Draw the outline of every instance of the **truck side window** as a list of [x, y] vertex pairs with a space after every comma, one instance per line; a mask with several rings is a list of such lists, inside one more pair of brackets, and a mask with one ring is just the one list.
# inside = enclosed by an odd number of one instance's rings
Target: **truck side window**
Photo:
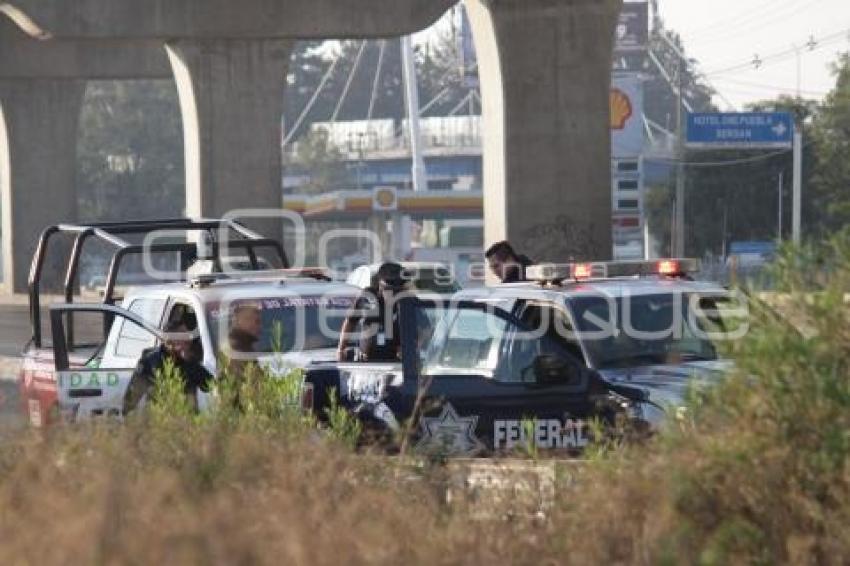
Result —
[[178, 303], [173, 304], [171, 308], [165, 323], [166, 326], [173, 322], [183, 322], [191, 332], [197, 329], [197, 318], [194, 310], [192, 306], [185, 303]]
[[434, 375], [451, 375], [453, 370], [469, 371], [476, 370], [490, 378], [498, 362], [499, 348], [508, 329], [507, 321], [483, 310], [473, 309], [456, 309], [448, 312], [436, 322], [437, 328], [433, 334], [439, 337], [428, 350], [425, 363], [426, 373]]
[[[121, 326], [115, 348], [115, 355], [124, 358], [139, 358], [143, 350], [155, 346], [156, 338], [146, 330], [126, 319], [121, 319]], [[165, 305], [165, 299], [150, 299], [140, 298], [132, 302], [128, 310], [152, 325], [158, 325]]]
[[534, 302], [527, 302], [520, 315], [520, 320], [529, 328], [536, 332], [541, 338], [545, 336], [554, 343], [559, 345], [571, 355], [579, 360], [584, 360], [583, 353], [575, 335], [574, 327], [565, 311], [551, 304]]
[[520, 315], [522, 327], [518, 327], [504, 344], [498, 368], [494, 377], [499, 381], [513, 383], [535, 383], [537, 379], [533, 369], [536, 360], [541, 356], [551, 356], [577, 365], [583, 358], [580, 348], [571, 336], [572, 327], [568, 318], [563, 311], [545, 303], [535, 303], [529, 302], [524, 307]]
[[[507, 340], [494, 377], [498, 381], [508, 383], [538, 383], [538, 377], [535, 370], [535, 364], [542, 358], [556, 359], [565, 366], [576, 367], [583, 365], [581, 361], [560, 343], [545, 335], [541, 337], [535, 335], [534, 331], [520, 330]], [[554, 383], [551, 381], [546, 381], [539, 384]], [[562, 377], [558, 374], [557, 379]]]

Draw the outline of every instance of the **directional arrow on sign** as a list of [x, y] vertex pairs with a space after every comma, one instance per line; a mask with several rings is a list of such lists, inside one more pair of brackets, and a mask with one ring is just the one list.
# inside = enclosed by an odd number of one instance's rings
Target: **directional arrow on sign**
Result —
[[780, 122], [775, 126], [772, 129], [776, 136], [780, 138], [784, 137], [784, 135], [787, 131], [788, 129], [784, 123]]

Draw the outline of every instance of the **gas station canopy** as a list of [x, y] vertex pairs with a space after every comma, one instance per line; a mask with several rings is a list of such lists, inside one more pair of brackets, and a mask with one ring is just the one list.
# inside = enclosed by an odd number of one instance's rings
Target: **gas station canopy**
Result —
[[310, 220], [322, 220], [329, 221], [366, 219], [378, 213], [394, 213], [415, 218], [481, 218], [483, 214], [483, 191], [426, 191], [398, 190], [394, 187], [378, 187], [373, 190], [348, 190], [312, 196], [298, 195], [288, 195], [284, 197], [284, 209], [299, 214]]

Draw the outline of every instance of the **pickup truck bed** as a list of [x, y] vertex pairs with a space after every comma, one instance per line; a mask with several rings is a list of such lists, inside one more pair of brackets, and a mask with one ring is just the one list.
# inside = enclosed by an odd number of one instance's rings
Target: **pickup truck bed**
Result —
[[[48, 348], [30, 350], [25, 353], [19, 377], [20, 395], [23, 410], [31, 425], [35, 427], [43, 427], [54, 421], [57, 417], [57, 384], [53, 354], [53, 350]], [[96, 347], [86, 349], [79, 349], [68, 357], [71, 368], [82, 368], [89, 359], [95, 352]]]

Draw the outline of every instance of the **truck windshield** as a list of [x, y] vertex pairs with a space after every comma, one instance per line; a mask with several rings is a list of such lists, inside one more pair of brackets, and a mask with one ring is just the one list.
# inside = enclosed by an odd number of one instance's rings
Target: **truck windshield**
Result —
[[451, 294], [460, 290], [460, 285], [455, 282], [451, 277], [450, 273], [446, 270], [437, 271], [432, 269], [424, 269], [418, 271], [417, 277], [411, 281], [412, 286], [417, 290], [422, 291], [443, 294]]
[[569, 300], [578, 331], [577, 335], [593, 365], [599, 369], [685, 362], [717, 359], [716, 341], [731, 337], [728, 326], [718, 314], [721, 303], [728, 300], [724, 297], [702, 296], [686, 293], [664, 293], [621, 297], [589, 296], [573, 298]]
[[353, 306], [355, 297], [339, 296], [313, 296], [309, 297], [286, 297], [251, 299], [241, 299], [210, 305], [207, 312], [212, 337], [217, 351], [226, 352], [269, 354], [337, 348], [340, 331], [345, 316]]

